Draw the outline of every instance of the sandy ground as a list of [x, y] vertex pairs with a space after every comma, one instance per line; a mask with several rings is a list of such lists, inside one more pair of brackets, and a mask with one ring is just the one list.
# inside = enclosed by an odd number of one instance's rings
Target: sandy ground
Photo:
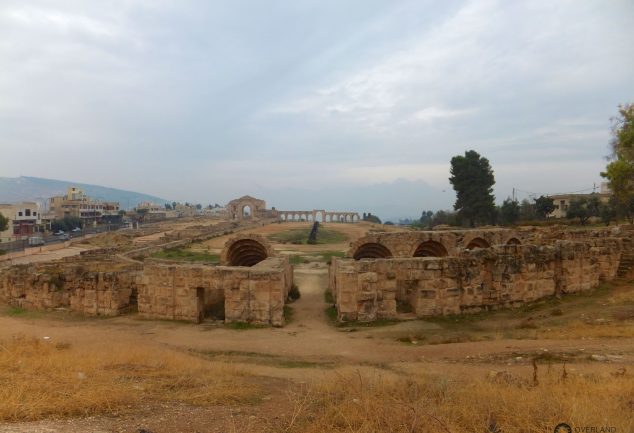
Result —
[[78, 255], [83, 251], [92, 248], [87, 246], [77, 245], [71, 245], [69, 247], [57, 250], [43, 252], [36, 254], [16, 258], [0, 262], [0, 266], [7, 266], [36, 263], [61, 259], [67, 257]]

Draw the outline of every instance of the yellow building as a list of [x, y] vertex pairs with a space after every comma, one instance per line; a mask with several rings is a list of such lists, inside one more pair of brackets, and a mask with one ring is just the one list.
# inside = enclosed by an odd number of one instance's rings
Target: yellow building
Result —
[[49, 205], [50, 213], [55, 215], [56, 218], [73, 217], [81, 218], [86, 223], [97, 222], [104, 216], [117, 216], [120, 208], [118, 202], [113, 202], [94, 200], [83, 193], [83, 191], [76, 187], [69, 187], [66, 194], [62, 196], [57, 196], [49, 198]]
[[0, 242], [7, 242], [27, 238], [33, 235], [37, 231], [37, 227], [41, 224], [41, 216], [39, 203], [33, 202], [22, 202], [10, 204], [0, 204], [0, 213], [9, 220], [7, 230], [0, 232]]

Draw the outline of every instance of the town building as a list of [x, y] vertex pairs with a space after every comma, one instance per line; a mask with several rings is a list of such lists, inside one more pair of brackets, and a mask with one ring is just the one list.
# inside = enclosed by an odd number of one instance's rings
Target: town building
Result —
[[573, 194], [573, 193], [553, 195], [549, 196], [553, 201], [555, 208], [552, 213], [547, 217], [552, 218], [566, 218], [566, 215], [572, 201], [582, 199], [589, 199], [593, 197], [597, 197], [601, 203], [607, 203], [612, 195], [612, 193], [609, 188], [608, 184], [604, 182], [601, 184], [600, 193], [578, 194]]
[[21, 202], [10, 204], [0, 204], [0, 213], [9, 220], [6, 230], [0, 232], [0, 242], [8, 242], [27, 238], [36, 233], [41, 223], [41, 215], [39, 203], [33, 202]]
[[119, 214], [120, 207], [118, 202], [103, 201], [95, 200], [84, 194], [82, 190], [76, 187], [69, 187], [66, 194], [62, 196], [57, 196], [49, 198], [49, 212], [59, 219], [66, 217], [78, 217], [86, 224], [95, 223], [99, 221], [104, 217], [113, 217]]

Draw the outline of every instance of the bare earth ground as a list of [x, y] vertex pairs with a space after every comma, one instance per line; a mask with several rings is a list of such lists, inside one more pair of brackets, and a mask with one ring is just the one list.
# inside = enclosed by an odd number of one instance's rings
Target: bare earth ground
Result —
[[[291, 416], [292, 412], [285, 392], [304, 383], [333, 376], [347, 369], [377, 371], [384, 375], [405, 375], [424, 371], [446, 375], [470, 375], [485, 376], [492, 371], [508, 371], [528, 378], [532, 371], [529, 359], [536, 355], [550, 354], [568, 356], [567, 370], [571, 372], [607, 375], [623, 367], [631, 369], [634, 362], [634, 334], [626, 327], [626, 335], [616, 338], [595, 338], [576, 335], [566, 339], [506, 339], [502, 337], [493, 340], [444, 344], [420, 344], [398, 341], [397, 337], [437, 333], [439, 325], [424, 321], [412, 321], [381, 327], [337, 328], [326, 318], [324, 294], [327, 287], [327, 265], [318, 262], [296, 267], [295, 280], [303, 296], [292, 305], [293, 315], [290, 323], [284, 328], [234, 330], [212, 322], [199, 325], [161, 321], [146, 321], [134, 316], [111, 318], [84, 318], [61, 313], [29, 313], [22, 317], [0, 316], [0, 340], [20, 334], [80, 345], [98, 341], [105, 345], [112, 341], [123, 342], [132, 345], [142, 344], [197, 353], [210, 359], [228, 362], [245, 367], [256, 376], [255, 380], [268, 391], [258, 404], [200, 407], [177, 403], [149, 404], [114, 416], [94, 416], [78, 419], [14, 423], [0, 426], [0, 432], [136, 432], [141, 428], [158, 433], [248, 431]], [[587, 360], [590, 355], [601, 357], [601, 362]], [[632, 293], [631, 285], [619, 289]]]
[[16, 258], [2, 262], [0, 262], [0, 265], [7, 266], [27, 264], [50, 261], [78, 255], [83, 251], [91, 248], [80, 245], [71, 245], [71, 246], [57, 250], [44, 252], [32, 255]]
[[[570, 373], [607, 377], [624, 368], [630, 373], [634, 368], [634, 287], [632, 282], [623, 282], [589, 295], [566, 297], [563, 301], [551, 300], [524, 310], [502, 311], [467, 317], [408, 321], [369, 327], [358, 325], [338, 327], [327, 316], [325, 294], [328, 284], [328, 264], [315, 262], [295, 266], [294, 278], [302, 297], [290, 305], [293, 315], [285, 328], [233, 329], [218, 323], [206, 322], [200, 325], [178, 322], [144, 320], [134, 315], [111, 318], [90, 318], [64, 312], [16, 312], [0, 305], [0, 341], [23, 335], [79, 347], [97, 345], [102, 348], [122, 344], [126, 347], [145, 347], [165, 352], [186, 352], [207, 360], [233, 364], [249, 372], [250, 381], [263, 390], [257, 402], [198, 406], [173, 401], [159, 402], [151, 400], [109, 416], [102, 415], [0, 424], [0, 433], [66, 433], [137, 432], [141, 429], [154, 433], [207, 432], [253, 432], [277, 425], [287, 425], [295, 410], [288, 394], [311, 383], [339, 377], [350, 370], [385, 376], [404, 377], [424, 373], [438, 374], [444, 377], [486, 377], [493, 372], [505, 371], [528, 379], [532, 373], [531, 359], [540, 358], [540, 368], [560, 368], [564, 361]], [[275, 243], [273, 248], [284, 254], [312, 254], [329, 251], [347, 251], [350, 243], [374, 229], [399, 230], [367, 223], [351, 224], [329, 223], [322, 227], [344, 233], [349, 240], [337, 244], [298, 245]], [[309, 228], [312, 223], [282, 223], [245, 230], [263, 236], [299, 228]], [[21, 259], [25, 264], [79, 254], [83, 246], [73, 246], [66, 249]], [[196, 219], [175, 226], [164, 223], [165, 229], [142, 240], [150, 241], [172, 230], [203, 223]], [[219, 252], [229, 236], [223, 236], [193, 246]]]

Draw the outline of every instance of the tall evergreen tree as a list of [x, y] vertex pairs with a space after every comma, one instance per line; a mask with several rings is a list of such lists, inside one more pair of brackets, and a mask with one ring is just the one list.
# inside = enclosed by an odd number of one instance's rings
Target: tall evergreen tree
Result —
[[487, 158], [481, 157], [476, 151], [470, 150], [465, 152], [464, 156], [460, 155], [454, 156], [451, 160], [451, 176], [449, 180], [457, 194], [457, 198], [454, 207], [460, 216], [468, 221], [471, 227], [480, 222], [490, 222], [495, 210], [493, 187], [495, 183], [493, 171]]

